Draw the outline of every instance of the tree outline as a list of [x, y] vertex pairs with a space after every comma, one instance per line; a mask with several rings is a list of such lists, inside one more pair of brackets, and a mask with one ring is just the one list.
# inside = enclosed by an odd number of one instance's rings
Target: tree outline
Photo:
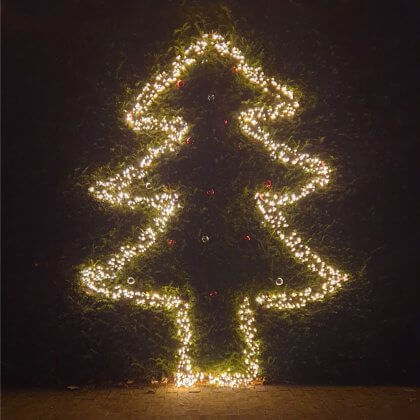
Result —
[[290, 228], [282, 211], [283, 207], [293, 204], [315, 190], [328, 184], [331, 170], [324, 162], [317, 158], [301, 153], [285, 144], [273, 141], [265, 127], [279, 118], [291, 118], [299, 105], [290, 89], [265, 75], [261, 68], [248, 65], [241, 51], [216, 33], [202, 35], [172, 62], [171, 70], [158, 73], [152, 82], [144, 86], [132, 111], [127, 113], [127, 122], [134, 130], [139, 131], [165, 134], [167, 138], [157, 147], [150, 147], [138, 166], [129, 166], [106, 181], [99, 181], [88, 190], [95, 198], [115, 206], [122, 206], [133, 209], [141, 205], [154, 209], [157, 214], [139, 237], [138, 243], [124, 245], [103, 264], [92, 264], [81, 269], [81, 282], [91, 291], [115, 300], [129, 299], [144, 309], [156, 308], [175, 313], [175, 323], [181, 345], [177, 353], [178, 359], [175, 383], [179, 386], [193, 386], [196, 382], [205, 379], [212, 384], [232, 386], [247, 385], [257, 378], [259, 373], [259, 343], [256, 337], [255, 317], [248, 295], [244, 298], [238, 309], [239, 326], [244, 341], [243, 362], [246, 373], [229, 371], [218, 374], [198, 372], [192, 367], [191, 350], [192, 329], [189, 314], [189, 303], [174, 295], [166, 293], [134, 291], [111, 283], [131, 260], [146, 252], [155, 242], [158, 234], [164, 231], [169, 220], [180, 206], [178, 193], [168, 192], [152, 196], [133, 196], [129, 189], [133, 182], [145, 179], [150, 167], [157, 157], [166, 152], [175, 152], [183, 143], [189, 128], [186, 122], [180, 116], [157, 118], [148, 112], [162, 92], [174, 86], [187, 68], [199, 63], [197, 59], [213, 49], [223, 57], [230, 57], [235, 63], [235, 72], [243, 75], [247, 80], [261, 88], [266, 99], [274, 101], [271, 105], [255, 106], [240, 112], [238, 118], [240, 129], [245, 136], [262, 143], [268, 151], [271, 158], [285, 165], [297, 166], [310, 175], [310, 180], [293, 192], [281, 195], [271, 191], [262, 191], [255, 194], [256, 204], [263, 217], [263, 223], [274, 231], [299, 262], [305, 264], [323, 280], [320, 290], [314, 291], [310, 287], [289, 293], [280, 293], [276, 290], [258, 293], [254, 301], [266, 309], [294, 309], [304, 307], [309, 302], [320, 301], [328, 294], [334, 293], [348, 279], [348, 275], [328, 265], [304, 243], [295, 230]]

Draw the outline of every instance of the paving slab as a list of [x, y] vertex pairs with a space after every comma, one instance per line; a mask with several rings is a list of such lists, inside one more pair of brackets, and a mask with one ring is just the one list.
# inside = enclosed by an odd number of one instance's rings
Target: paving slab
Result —
[[306, 419], [310, 420], [347, 419], [409, 420], [420, 419], [419, 388], [399, 387], [333, 387], [313, 386], [309, 387], [287, 386], [270, 386], [266, 385], [234, 390], [210, 387], [195, 387], [191, 389], [183, 389], [170, 385], [160, 387], [97, 389], [82, 389], [71, 391], [47, 390], [3, 390], [1, 410], [2, 418], [9, 420], [68, 420], [173, 419], [263, 419]]

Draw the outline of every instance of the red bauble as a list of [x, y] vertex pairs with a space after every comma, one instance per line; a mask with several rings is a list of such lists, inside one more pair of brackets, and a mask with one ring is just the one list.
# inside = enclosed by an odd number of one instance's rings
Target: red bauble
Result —
[[208, 196], [210, 197], [215, 195], [215, 191], [212, 187], [210, 190], [209, 188], [206, 192], [207, 196]]
[[250, 241], [251, 240], [251, 236], [248, 234], [247, 233], [244, 237], [245, 240]]
[[233, 66], [231, 69], [232, 73], [238, 73], [239, 72], [239, 68], [237, 66]]
[[271, 188], [272, 184], [272, 181], [269, 179], [268, 178], [265, 182], [265, 185], [267, 189]]
[[185, 141], [185, 143], [189, 145], [193, 144], [194, 140], [192, 137], [188, 137]]
[[172, 247], [173, 246], [175, 245], [176, 241], [173, 239], [168, 239], [167, 242], [168, 246]]
[[213, 298], [217, 296], [218, 292], [214, 290], [213, 290], [209, 292], [209, 296]]
[[226, 127], [228, 124], [228, 120], [226, 119], [225, 118], [223, 122]]
[[177, 88], [181, 88], [184, 87], [185, 84], [183, 80], [181, 80], [181, 79], [177, 81], [176, 84]]

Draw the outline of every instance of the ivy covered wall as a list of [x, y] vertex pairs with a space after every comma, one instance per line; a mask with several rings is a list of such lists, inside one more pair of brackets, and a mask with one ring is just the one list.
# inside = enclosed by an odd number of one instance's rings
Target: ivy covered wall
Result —
[[[152, 138], [139, 141], [123, 120], [143, 82], [169, 60], [199, 32], [213, 30], [234, 35], [249, 58], [262, 65], [267, 73], [297, 88], [302, 95], [300, 113], [293, 120], [277, 127], [276, 137], [327, 160], [334, 169], [331, 185], [301, 202], [290, 216], [308, 243], [353, 277], [336, 296], [293, 313], [257, 311], [263, 373], [269, 382], [316, 383], [414, 383], [418, 338], [414, 266], [416, 254], [412, 225], [415, 157], [414, 152], [414, 72], [411, 35], [414, 26], [409, 3], [390, 8], [380, 3], [328, 2], [207, 2], [155, 2], [101, 3], [69, 1], [63, 5], [20, 3], [6, 7], [7, 20], [5, 149], [3, 306], [3, 379], [9, 384], [113, 383], [133, 379], [143, 382], [168, 376], [174, 371], [174, 355], [177, 345], [171, 319], [158, 312], [142, 311], [125, 303], [112, 303], [87, 296], [76, 279], [80, 263], [106, 255], [126, 237], [134, 237], [147, 218], [147, 214], [117, 212], [92, 200], [86, 191], [98, 175], [114, 170], [145, 149]], [[234, 125], [227, 128], [220, 122], [231, 117], [242, 101], [252, 99], [255, 92], [237, 81], [224, 61], [216, 59], [189, 75], [185, 87], [166, 98], [194, 127], [194, 142], [175, 156], [164, 156], [154, 173], [157, 181], [181, 188], [185, 196], [183, 208], [151, 251], [131, 270], [146, 288], [173, 286], [194, 302], [195, 358], [202, 367], [234, 363], [240, 350], [234, 315], [239, 293], [252, 293], [281, 275], [285, 288], [306, 282], [306, 274], [262, 225], [248, 194], [269, 179], [278, 187], [295, 183], [300, 175], [270, 163], [259, 147], [243, 137]], [[167, 238], [175, 239], [175, 246], [168, 246]], [[214, 188], [214, 197], [205, 193]]]

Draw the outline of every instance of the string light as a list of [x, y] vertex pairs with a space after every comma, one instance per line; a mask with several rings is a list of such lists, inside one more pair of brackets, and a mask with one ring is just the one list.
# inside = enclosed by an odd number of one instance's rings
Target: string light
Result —
[[[268, 105], [253, 107], [240, 112], [238, 116], [239, 127], [246, 136], [263, 144], [273, 159], [283, 164], [298, 167], [310, 176], [310, 180], [294, 192], [282, 194], [275, 193], [266, 182], [266, 190], [255, 194], [257, 206], [263, 217], [263, 223], [273, 230], [289, 249], [294, 257], [323, 279], [320, 288], [315, 290], [309, 288], [285, 293], [265, 292], [257, 295], [256, 302], [265, 308], [290, 309], [304, 307], [308, 302], [322, 300], [327, 294], [335, 292], [349, 277], [328, 265], [302, 241], [295, 230], [290, 228], [281, 209], [295, 203], [320, 187], [324, 187], [329, 182], [330, 168], [322, 161], [272, 140], [266, 126], [278, 119], [292, 117], [299, 106], [292, 90], [265, 75], [261, 68], [247, 64], [241, 51], [233, 46], [220, 35], [215, 33], [202, 35], [172, 62], [168, 70], [159, 73], [143, 87], [132, 110], [126, 114], [127, 123], [136, 131], [149, 132], [162, 138], [158, 146], [150, 147], [144, 157], [136, 164], [130, 165], [105, 181], [99, 180], [89, 190], [93, 197], [110, 205], [135, 209], [140, 206], [150, 208], [153, 214], [151, 223], [141, 233], [136, 243], [123, 245], [103, 263], [90, 264], [81, 270], [81, 282], [95, 293], [114, 300], [127, 299], [145, 309], [161, 309], [175, 314], [175, 325], [180, 344], [177, 354], [177, 369], [174, 382], [179, 386], [192, 386], [198, 382], [206, 380], [212, 384], [227, 386], [247, 385], [259, 376], [259, 346], [256, 336], [255, 316], [248, 297], [244, 298], [238, 309], [239, 328], [244, 341], [243, 358], [243, 372], [204, 373], [193, 367], [191, 352], [192, 331], [188, 303], [172, 294], [132, 291], [115, 282], [130, 262], [146, 252], [156, 241], [157, 236], [164, 231], [170, 219], [180, 207], [178, 194], [174, 192], [152, 194], [144, 190], [142, 196], [133, 192], [132, 185], [136, 182], [145, 180], [153, 163], [164, 153], [177, 151], [183, 144], [192, 144], [192, 138], [186, 136], [190, 128], [181, 116], [156, 118], [150, 109], [160, 94], [173, 87], [182, 88], [186, 83], [180, 78], [187, 70], [200, 62], [200, 57], [213, 50], [234, 62], [231, 72], [242, 75], [251, 83], [261, 88]], [[144, 188], [149, 191], [152, 186], [148, 181]], [[250, 236], [246, 234], [245, 239], [250, 240]]]

